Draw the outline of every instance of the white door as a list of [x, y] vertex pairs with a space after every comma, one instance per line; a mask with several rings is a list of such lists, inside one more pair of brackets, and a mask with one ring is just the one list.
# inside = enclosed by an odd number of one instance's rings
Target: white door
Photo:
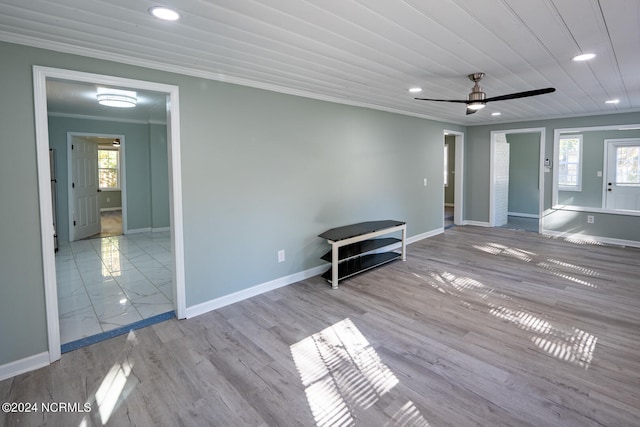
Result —
[[606, 179], [604, 187], [604, 208], [609, 209], [640, 210], [640, 139], [621, 139], [619, 140], [605, 140], [606, 146]]
[[510, 147], [506, 138], [506, 134], [495, 134], [493, 161], [493, 186], [494, 190], [493, 201], [493, 226], [498, 227], [508, 224], [508, 204], [509, 182], [510, 154]]
[[85, 138], [72, 136], [71, 157], [72, 179], [70, 192], [73, 203], [73, 208], [71, 225], [72, 229], [71, 234], [72, 240], [77, 240], [100, 233], [101, 231], [98, 192], [99, 194], [98, 173], [97, 144], [89, 141]]

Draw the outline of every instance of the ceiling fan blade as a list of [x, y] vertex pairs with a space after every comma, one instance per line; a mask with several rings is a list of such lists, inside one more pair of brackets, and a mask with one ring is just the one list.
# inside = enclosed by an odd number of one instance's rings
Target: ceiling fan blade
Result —
[[498, 101], [514, 99], [540, 95], [554, 92], [557, 89], [553, 88], [543, 88], [545, 89], [540, 89], [509, 94], [505, 95], [488, 98], [483, 101], [485, 102]]
[[413, 98], [416, 100], [432, 101], [441, 102], [461, 103], [467, 103], [470, 101], [464, 100], [451, 100], [439, 99], [419, 98]]
[[467, 108], [466, 111], [466, 115], [468, 115], [476, 113], [478, 110], [473, 109], [469, 108]]

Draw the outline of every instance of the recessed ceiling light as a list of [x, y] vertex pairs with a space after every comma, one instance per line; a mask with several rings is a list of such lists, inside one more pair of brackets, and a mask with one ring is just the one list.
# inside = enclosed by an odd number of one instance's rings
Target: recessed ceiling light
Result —
[[576, 56], [571, 59], [574, 61], [586, 61], [594, 58], [596, 55], [592, 53], [585, 53]]
[[160, 19], [164, 20], [173, 21], [177, 20], [181, 17], [178, 12], [172, 9], [165, 7], [160, 6], [156, 6], [149, 9], [149, 12], [154, 16]]
[[418, 93], [422, 91], [422, 88], [418, 87], [413, 87], [409, 89], [409, 92], [414, 93]]
[[493, 116], [499, 116], [502, 114], [499, 112], [494, 112], [490, 114]]
[[616, 104], [620, 102], [620, 100], [618, 99], [613, 99], [605, 101], [606, 104]]

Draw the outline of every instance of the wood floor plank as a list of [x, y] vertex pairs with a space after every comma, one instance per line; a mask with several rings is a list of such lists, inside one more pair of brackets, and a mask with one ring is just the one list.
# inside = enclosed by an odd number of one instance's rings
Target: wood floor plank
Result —
[[[394, 262], [341, 282], [337, 291], [317, 276], [188, 320], [172, 320], [65, 354], [50, 366], [0, 382], [0, 402], [91, 402], [91, 413], [0, 414], [0, 426], [103, 425], [105, 415], [109, 425], [252, 426], [307, 426], [352, 425], [381, 426], [640, 426], [640, 250], [551, 238], [528, 232], [467, 226], [448, 229], [445, 233], [409, 245], [407, 260]], [[113, 400], [105, 404], [105, 383]]]

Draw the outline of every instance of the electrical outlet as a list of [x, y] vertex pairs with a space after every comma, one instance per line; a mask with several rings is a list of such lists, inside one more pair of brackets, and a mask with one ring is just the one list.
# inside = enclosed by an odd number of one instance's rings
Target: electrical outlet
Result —
[[428, 182], [427, 179], [428, 178], [424, 178], [423, 184], [426, 188]]
[[594, 224], [595, 220], [594, 216], [592, 215], [588, 215], [587, 218], [587, 223], [592, 224]]
[[285, 261], [285, 251], [284, 249], [277, 251], [278, 262], [281, 263]]

